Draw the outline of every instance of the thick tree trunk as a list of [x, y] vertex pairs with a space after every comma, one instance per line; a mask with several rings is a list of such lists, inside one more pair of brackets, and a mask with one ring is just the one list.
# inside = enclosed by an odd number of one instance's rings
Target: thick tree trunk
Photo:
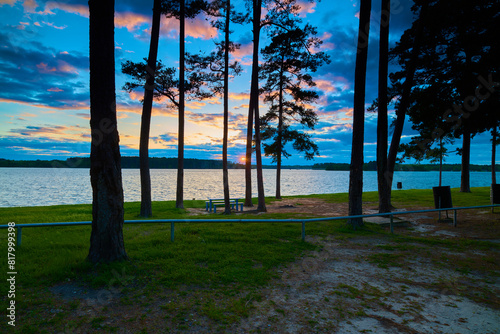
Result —
[[[257, 211], [262, 212], [267, 212], [265, 201], [265, 197], [263, 179], [262, 161], [261, 142], [260, 124], [259, 103], [258, 78], [258, 66], [256, 71], [252, 73], [256, 79], [252, 80], [251, 99], [253, 99], [254, 114], [255, 138], [256, 163], [257, 177], [257, 182], [258, 200]], [[262, 4], [262, 0], [254, 0], [254, 10], [258, 9], [259, 33], [260, 35], [260, 13]], [[255, 20], [257, 16], [256, 12], [254, 15], [254, 30], [256, 26]], [[258, 37], [257, 39], [257, 51], [258, 49]]]
[[176, 208], [182, 209], [184, 208], [183, 201], [184, 167], [184, 146], [185, 110], [185, 90], [184, 86], [185, 80], [185, 10], [185, 0], [180, 0], [180, 41], [179, 78], [179, 104], [178, 127], [178, 161], [177, 176], [176, 199]]
[[114, 31], [114, 0], [89, 0], [90, 44], [90, 110], [91, 116], [90, 123], [92, 136], [90, 173], [93, 196], [92, 214], [93, 214], [88, 260], [93, 263], [117, 261], [127, 259], [127, 255], [125, 251], [122, 228], [124, 220], [123, 195], [121, 172], [121, 160], [119, 146], [119, 137], [117, 128], [115, 88]]
[[229, 114], [228, 107], [228, 94], [229, 72], [229, 35], [230, 13], [231, 8], [230, 1], [231, 0], [227, 0], [226, 14], [225, 31], [225, 40], [224, 63], [224, 98], [223, 96], [224, 104], [223, 139], [223, 185], [225, 208], [225, 214], [231, 214], [230, 201], [229, 185], [228, 176], [228, 118]]
[[[260, 122], [259, 107], [258, 102], [254, 108], [255, 124], [255, 138], [256, 160], [257, 178], [258, 198], [258, 202], [257, 211], [262, 212], [266, 212], [267, 210], [265, 202], [265, 197], [263, 179], [262, 157], [261, 146]], [[258, 93], [256, 93], [257, 97], [256, 100], [258, 101]]]
[[[366, 72], [368, 52], [369, 29], [371, 5], [371, 0], [361, 0], [357, 50], [355, 70], [354, 104], [353, 117], [353, 133], [349, 185], [349, 215], [362, 215], [363, 172], [363, 158], [365, 107], [365, 98]], [[348, 223], [354, 228], [361, 227], [364, 221], [360, 218], [352, 218]]]
[[411, 90], [413, 86], [414, 79], [418, 57], [420, 52], [421, 45], [421, 41], [423, 37], [424, 21], [426, 17], [427, 13], [428, 2], [424, 2], [419, 16], [419, 20], [416, 37], [415, 38], [411, 58], [407, 66], [405, 82], [403, 84], [403, 91], [397, 111], [397, 116], [388, 156], [388, 164], [387, 177], [389, 196], [389, 206], [393, 207], [391, 203], [392, 184], [397, 155], [403, 130], [405, 120], [406, 112], [409, 106], [409, 101]]
[[491, 164], [492, 180], [492, 184], [496, 184], [496, 173], [495, 169], [496, 167], [496, 149], [497, 127], [495, 126], [492, 130], [492, 160]]
[[439, 173], [439, 187], [443, 186], [442, 185], [442, 181], [443, 161], [443, 146], [442, 137], [439, 138], [440, 142], [440, 156]]
[[141, 202], [140, 217], [152, 217], [152, 211], [151, 185], [149, 163], [149, 153], [148, 155], [149, 144], [150, 128], [155, 80], [155, 75], [158, 49], [161, 14], [161, 0], [154, 0], [151, 36], [149, 54], [148, 59], [147, 76], [145, 88], [143, 108], [141, 122], [140, 145], [139, 151], [140, 163], [141, 193]]
[[[248, 113], [247, 130], [246, 154], [245, 159], [245, 200], [244, 205], [247, 207], [253, 207], [252, 198], [252, 168], [251, 164], [252, 154], [253, 130], [253, 101], [251, 97], [253, 93], [250, 93], [249, 109]], [[253, 68], [252, 71], [252, 82], [253, 80]]]
[[387, 94], [388, 63], [389, 35], [390, 7], [390, 0], [382, 0], [380, 31], [379, 64], [378, 97], [377, 140], [377, 172], [378, 182], [379, 204], [379, 213], [390, 212], [390, 192], [387, 174], [388, 127]]
[[461, 183], [460, 192], [467, 192], [467, 193], [471, 192], [470, 187], [470, 153], [471, 135], [469, 131], [465, 130], [463, 136], [462, 156], [461, 169]]
[[245, 199], [245, 206], [249, 207], [253, 207], [252, 198], [252, 176], [251, 165], [253, 133], [253, 120], [255, 109], [255, 105], [259, 103], [258, 98], [258, 57], [259, 53], [260, 31], [261, 28], [260, 23], [262, 0], [254, 0], [253, 13], [253, 58], [252, 63], [251, 86], [248, 117], [247, 134], [246, 159], [245, 160], [245, 182], [246, 186]]
[[279, 100], [278, 123], [277, 146], [276, 159], [277, 157], [276, 183], [276, 199], [281, 199], [281, 176], [282, 154], [282, 143], [283, 121], [283, 76], [284, 56], [281, 61], [281, 68], [279, 90]]

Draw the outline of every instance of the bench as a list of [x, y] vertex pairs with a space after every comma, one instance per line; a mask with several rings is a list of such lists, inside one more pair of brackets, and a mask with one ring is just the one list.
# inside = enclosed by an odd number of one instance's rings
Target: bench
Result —
[[[236, 205], [236, 211], [238, 211], [238, 204], [240, 207], [240, 211], [243, 211], [243, 203], [240, 203], [236, 204], [235, 202], [231, 201], [230, 202], [231, 208], [234, 209]], [[213, 205], [213, 212], [216, 213], [216, 210], [217, 206], [221, 206], [224, 207], [225, 205], [225, 203], [223, 202], [215, 202]]]
[[[206, 211], [212, 212], [212, 209], [216, 214], [216, 210], [217, 206], [225, 206], [225, 202], [224, 199], [209, 199], [206, 203]], [[243, 210], [243, 203], [239, 203], [239, 198], [235, 198], [229, 200], [232, 209], [234, 209], [235, 208], [237, 212], [238, 211], [238, 207], [242, 212]]]

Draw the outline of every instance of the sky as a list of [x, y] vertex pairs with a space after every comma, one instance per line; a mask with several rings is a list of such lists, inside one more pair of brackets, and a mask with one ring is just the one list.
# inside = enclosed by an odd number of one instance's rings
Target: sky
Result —
[[[90, 156], [90, 145], [88, 5], [87, 0], [52, 1], [40, 0], [0, 0], [0, 158], [22, 160], [65, 159], [69, 157]], [[311, 161], [306, 161], [301, 153], [289, 150], [292, 156], [284, 161], [284, 165], [309, 165], [315, 163], [349, 163], [351, 154], [354, 70], [358, 24], [359, 0], [324, 0], [312, 4], [305, 0], [299, 0], [301, 20], [317, 27], [318, 35], [323, 41], [321, 49], [331, 57], [331, 62], [312, 74], [320, 98], [314, 106], [319, 117], [317, 126], [308, 132], [319, 147], [320, 156]], [[127, 60], [138, 62], [148, 56], [153, 0], [115, 0], [115, 47], [117, 112], [121, 154], [125, 156], [138, 156], [142, 91], [128, 93], [121, 88], [129, 78], [121, 72], [121, 63]], [[242, 162], [245, 154], [246, 132], [251, 70], [252, 34], [250, 25], [233, 26], [232, 39], [242, 45], [231, 57], [243, 64], [243, 73], [230, 81], [229, 161]], [[204, 101], [187, 101], [186, 108], [185, 158], [222, 159], [222, 100], [215, 97]], [[150, 141], [150, 157], [177, 157], [177, 113], [160, 100], [154, 102]], [[212, 52], [215, 43], [223, 37], [202, 15], [186, 22], [186, 52]], [[366, 107], [377, 97], [378, 37], [380, 18], [380, 0], [373, 0], [366, 93]], [[179, 50], [179, 21], [162, 16], [158, 58], [167, 66], [178, 67]], [[410, 0], [393, 0], [390, 27], [390, 46], [394, 45], [413, 20]], [[366, 162], [376, 160], [376, 114], [366, 112], [364, 158]], [[491, 149], [490, 138], [486, 133], [473, 138], [471, 160], [472, 164], [487, 164], [491, 162]], [[407, 122], [401, 142], [408, 142], [415, 133]], [[446, 163], [460, 163], [460, 156], [452, 155], [446, 158]], [[246, 11], [243, 0], [233, 0], [237, 10]], [[260, 46], [265, 45], [268, 40], [264, 31]], [[261, 100], [261, 115], [268, 107]], [[271, 158], [264, 157], [264, 164], [271, 164]], [[398, 69], [392, 64], [389, 71]]]

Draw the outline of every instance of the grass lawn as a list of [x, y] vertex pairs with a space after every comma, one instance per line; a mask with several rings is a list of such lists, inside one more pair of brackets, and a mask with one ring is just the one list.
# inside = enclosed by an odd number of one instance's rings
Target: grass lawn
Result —
[[[318, 246], [310, 242], [301, 242], [301, 224], [285, 223], [224, 223], [196, 223], [195, 219], [235, 218], [218, 214], [191, 216], [184, 210], [175, 209], [174, 201], [153, 203], [154, 219], [193, 219], [188, 223], [176, 224], [176, 241], [170, 243], [170, 224], [124, 225], [125, 248], [131, 261], [106, 265], [91, 266], [85, 259], [89, 248], [91, 226], [40, 228], [24, 228], [22, 246], [16, 249], [16, 288], [17, 330], [24, 333], [72, 332], [76, 329], [85, 328], [97, 331], [116, 332], [119, 328], [106, 323], [111, 298], [117, 310], [128, 305], [137, 305], [138, 315], [129, 321], [132, 329], [146, 333], [155, 332], [151, 324], [145, 324], [143, 315], [152, 309], [165, 310], [165, 320], [176, 324], [178, 330], [183, 330], [183, 321], [193, 309], [214, 326], [214, 330], [223, 331], [228, 325], [246, 317], [252, 308], [249, 301], [262, 299], [261, 289], [274, 278], [279, 277], [280, 268], [292, 263], [306, 252], [318, 250]], [[0, 208], [1, 225], [11, 221], [17, 223], [87, 221], [91, 220], [91, 205], [64, 205], [46, 207]], [[344, 221], [307, 224], [307, 236], [323, 238], [332, 235], [340, 240], [365, 236], [384, 237], [398, 243], [418, 243], [430, 246], [441, 241], [430, 238], [421, 241], [417, 238], [392, 236], [378, 226], [367, 224], [362, 230], [351, 231]], [[433, 207], [433, 199], [431, 190], [393, 190], [393, 204], [397, 207]], [[459, 193], [457, 189], [452, 190], [453, 206], [489, 205], [489, 188], [475, 188], [471, 194]], [[52, 289], [64, 291], [65, 287], [75, 289], [82, 298], [68, 299], [63, 305]], [[136, 220], [141, 203], [125, 203], [125, 220]], [[347, 201], [347, 194], [310, 195], [331, 203], [338, 203]], [[293, 214], [242, 214], [237, 218], [293, 218]], [[186, 208], [204, 208], [204, 201], [185, 201]], [[7, 286], [4, 279], [2, 285], [2, 307], [7, 307]], [[376, 191], [363, 195], [366, 203], [377, 202]], [[369, 261], [389, 262], [393, 259], [374, 255]], [[0, 271], [8, 272], [6, 261], [1, 261]], [[480, 243], [468, 242], [467, 247], [485, 247]], [[82, 300], [97, 300], [97, 306], [88, 304]], [[0, 232], [4, 241], [8, 232], [3, 228]]]

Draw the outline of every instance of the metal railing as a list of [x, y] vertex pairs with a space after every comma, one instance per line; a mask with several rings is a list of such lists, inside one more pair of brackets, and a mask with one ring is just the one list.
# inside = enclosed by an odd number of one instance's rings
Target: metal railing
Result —
[[[174, 242], [175, 230], [175, 223], [302, 223], [302, 241], [305, 241], [305, 223], [352, 219], [357, 218], [380, 217], [390, 217], [390, 231], [394, 234], [394, 216], [410, 214], [416, 214], [433, 212], [454, 211], [453, 218], [453, 226], [457, 226], [457, 210], [475, 209], [500, 207], [497, 203], [496, 205], [490, 205], [463, 207], [409, 211], [396, 211], [392, 212], [349, 216], [300, 219], [158, 219], [136, 220], [125, 220], [123, 224], [159, 224], [170, 223], [171, 227], [171, 241]], [[0, 228], [4, 228], [13, 227], [17, 229], [16, 242], [19, 247], [22, 242], [22, 229], [30, 227], [43, 227], [66, 226], [91, 225], [92, 221], [83, 221], [81, 222], [67, 222], [45, 223], [35, 223], [21, 224], [13, 226], [5, 225], [0, 225]]]

